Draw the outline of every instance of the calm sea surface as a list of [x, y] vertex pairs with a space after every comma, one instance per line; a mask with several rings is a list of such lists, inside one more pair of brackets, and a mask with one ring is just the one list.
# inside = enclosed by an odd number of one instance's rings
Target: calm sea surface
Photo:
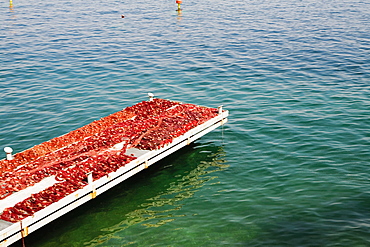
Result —
[[223, 0], [183, 0], [181, 15], [177, 13], [175, 0], [145, 1], [141, 0], [81, 1], [58, 0], [43, 1], [13, 0], [13, 7], [5, 0], [0, 5], [0, 148], [11, 145], [16, 153], [68, 132], [121, 109], [147, 99], [147, 93], [152, 92], [158, 97], [215, 107], [222, 105], [230, 111], [230, 122], [81, 207], [26, 237], [26, 247], [64, 246], [304, 246], [370, 246], [370, 3], [366, 0], [321, 1], [317, 0], [243, 0], [231, 1]]

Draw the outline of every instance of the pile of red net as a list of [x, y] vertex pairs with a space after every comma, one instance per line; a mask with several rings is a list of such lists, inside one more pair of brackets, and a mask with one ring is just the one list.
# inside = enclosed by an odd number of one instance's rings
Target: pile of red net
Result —
[[73, 192], [87, 185], [87, 173], [92, 173], [94, 179], [98, 179], [118, 169], [136, 158], [125, 154], [127, 148], [136, 148], [144, 150], [155, 150], [164, 146], [191, 129], [203, 123], [217, 115], [217, 109], [201, 107], [191, 104], [186, 104], [160, 99], [142, 102], [94, 122], [60, 137], [55, 138], [15, 155], [15, 159], [10, 161], [0, 160], [0, 167], [4, 168], [0, 172], [0, 200], [4, 199], [15, 192], [22, 190], [39, 182], [46, 177], [54, 175], [58, 183], [18, 203], [13, 207], [5, 209], [0, 218], [7, 221], [15, 222], [33, 214], [43, 208]]

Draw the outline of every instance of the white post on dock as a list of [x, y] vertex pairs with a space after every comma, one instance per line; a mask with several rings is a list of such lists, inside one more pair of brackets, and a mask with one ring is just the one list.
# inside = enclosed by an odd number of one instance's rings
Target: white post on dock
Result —
[[6, 154], [6, 159], [9, 160], [13, 160], [14, 158], [12, 154], [13, 150], [11, 147], [5, 147], [4, 150]]
[[222, 114], [223, 110], [223, 105], [220, 105], [218, 108], [218, 113], [219, 115]]
[[154, 94], [152, 93], [148, 93], [149, 99], [149, 101], [153, 101], [154, 97]]
[[88, 184], [92, 184], [93, 180], [93, 176], [91, 171], [90, 173], [87, 174], [87, 180]]
[[97, 195], [96, 188], [95, 190], [95, 185], [93, 183], [93, 173], [91, 172], [87, 174], [87, 181], [88, 183], [91, 187], [91, 191], [90, 195], [93, 200]]

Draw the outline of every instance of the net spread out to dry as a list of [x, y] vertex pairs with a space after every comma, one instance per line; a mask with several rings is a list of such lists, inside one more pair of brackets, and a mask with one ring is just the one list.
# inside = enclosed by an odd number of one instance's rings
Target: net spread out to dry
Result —
[[155, 99], [151, 101], [144, 101], [89, 124], [78, 129], [24, 151], [15, 155], [13, 160], [0, 160], [0, 201], [12, 194], [38, 183], [43, 179], [54, 175], [57, 183], [38, 193], [32, 195], [28, 198], [5, 210], [1, 213], [0, 218], [10, 222], [16, 222], [29, 216], [79, 189], [87, 185], [87, 174], [92, 173], [93, 179], [98, 179], [118, 169], [136, 158], [125, 154], [127, 148], [137, 148], [143, 150], [154, 150], [162, 147], [191, 129], [203, 123], [217, 115], [218, 109], [203, 107], [160, 99]]

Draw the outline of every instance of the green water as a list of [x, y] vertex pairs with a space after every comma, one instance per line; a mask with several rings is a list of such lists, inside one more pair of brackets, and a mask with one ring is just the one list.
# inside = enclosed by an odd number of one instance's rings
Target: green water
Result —
[[18, 152], [65, 133], [145, 99], [150, 91], [158, 97], [213, 107], [221, 105], [231, 112], [228, 123], [102, 195], [28, 236], [25, 246], [351, 246], [370, 246], [370, 214], [369, 169], [370, 151], [370, 4], [363, 0], [321, 2], [316, 0], [303, 1], [183, 1], [181, 16], [176, 11], [176, 2], [159, 0], [155, 2], [139, 1], [37, 1], [14, 0], [12, 9], [6, 1], [0, 5], [0, 147], [10, 146]]

